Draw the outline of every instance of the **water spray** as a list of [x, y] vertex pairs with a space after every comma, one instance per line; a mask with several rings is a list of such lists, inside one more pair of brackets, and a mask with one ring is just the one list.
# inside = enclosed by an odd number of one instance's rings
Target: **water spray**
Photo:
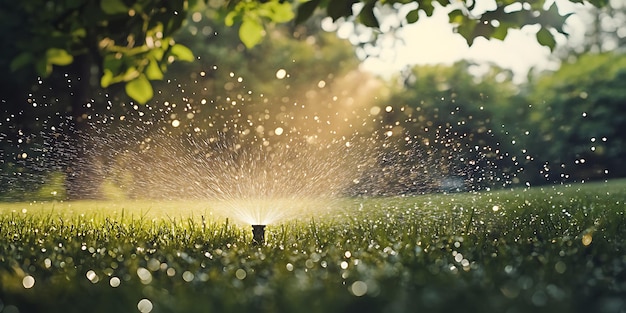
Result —
[[266, 225], [252, 225], [253, 231], [253, 244], [256, 245], [262, 245], [264, 244], [265, 234], [265, 229]]

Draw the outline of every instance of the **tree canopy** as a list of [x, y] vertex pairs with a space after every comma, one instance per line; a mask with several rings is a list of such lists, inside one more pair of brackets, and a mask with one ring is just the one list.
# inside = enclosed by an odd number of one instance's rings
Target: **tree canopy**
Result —
[[549, 161], [553, 168], [546, 170], [552, 180], [557, 181], [567, 175], [574, 175], [576, 179], [611, 177], [622, 177], [626, 174], [622, 161], [625, 157], [626, 139], [622, 131], [626, 126], [626, 118], [622, 112], [626, 103], [626, 55], [617, 53], [585, 54], [574, 62], [563, 64], [559, 70], [550, 75], [543, 75], [536, 83], [529, 100], [535, 107], [529, 117], [529, 127], [534, 133], [530, 145], [536, 147], [540, 147], [541, 151], [535, 151], [539, 158]]
[[[375, 29], [380, 27], [385, 14], [396, 14], [403, 20], [402, 25], [414, 23], [424, 16], [431, 16], [437, 6], [444, 7], [455, 30], [471, 45], [477, 37], [504, 39], [509, 29], [520, 28], [526, 25], [538, 25], [537, 42], [554, 49], [556, 33], [564, 33], [562, 26], [568, 15], [561, 15], [556, 4], [548, 6], [546, 1], [527, 2], [519, 0], [499, 0], [489, 7], [480, 7], [479, 2], [468, 0], [451, 3], [446, 0], [313, 0], [304, 2], [292, 0], [271, 0], [265, 1], [243, 0], [218, 1], [182, 0], [163, 1], [153, 0], [109, 0], [105, 1], [73, 0], [54, 1], [48, 0], [31, 0], [27, 1], [11, 1], [0, 4], [0, 19], [5, 25], [1, 29], [3, 50], [0, 54], [0, 68], [6, 73], [11, 72], [19, 82], [35, 75], [45, 77], [51, 74], [55, 66], [66, 66], [77, 62], [77, 58], [98, 68], [99, 83], [103, 87], [123, 82], [127, 94], [139, 103], [145, 103], [154, 96], [150, 81], [162, 79], [169, 64], [177, 60], [190, 62], [195, 59], [191, 50], [173, 39], [173, 34], [180, 29], [189, 13], [207, 6], [219, 12], [218, 18], [228, 26], [237, 26], [240, 39], [247, 48], [252, 48], [264, 38], [268, 24], [289, 22], [302, 23], [318, 11], [334, 20], [345, 18]], [[606, 5], [607, 0], [588, 0], [592, 4], [600, 7]], [[582, 0], [568, 0], [573, 3], [582, 3]]]

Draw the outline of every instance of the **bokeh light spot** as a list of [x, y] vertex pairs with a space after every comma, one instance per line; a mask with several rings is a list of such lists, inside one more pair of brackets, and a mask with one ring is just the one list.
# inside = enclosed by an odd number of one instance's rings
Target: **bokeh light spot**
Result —
[[367, 293], [368, 287], [366, 283], [362, 281], [355, 281], [351, 286], [351, 290], [354, 295], [359, 297], [364, 295]]
[[147, 299], [144, 298], [139, 301], [137, 305], [138, 310], [142, 313], [148, 313], [152, 311], [153, 307], [153, 305], [151, 301]]
[[27, 275], [29, 276], [25, 276], [22, 281], [22, 284], [25, 289], [29, 289], [33, 287], [35, 283], [35, 280], [33, 276]]
[[285, 78], [287, 73], [286, 74], [286, 70], [282, 69], [279, 69], [276, 73], [276, 78], [281, 79]]

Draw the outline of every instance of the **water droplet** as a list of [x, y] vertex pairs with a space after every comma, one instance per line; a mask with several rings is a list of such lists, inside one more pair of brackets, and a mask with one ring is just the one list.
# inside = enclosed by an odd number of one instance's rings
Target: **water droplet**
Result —
[[276, 77], [277, 79], [281, 79], [285, 78], [287, 73], [286, 74], [286, 70], [282, 69], [279, 69], [276, 73]]
[[152, 275], [149, 270], [146, 269], [142, 267], [141, 267], [137, 269], [137, 274], [143, 284], [149, 284], [152, 280]]
[[110, 286], [114, 288], [115, 288], [119, 286], [121, 282], [119, 278], [117, 277], [112, 277], [109, 282]]
[[242, 280], [246, 278], [247, 274], [245, 270], [243, 269], [239, 269], [235, 272], [235, 277], [236, 275], [237, 279]]
[[166, 270], [166, 274], [170, 277], [172, 277], [176, 275], [176, 271], [175, 269], [170, 267]]
[[463, 259], [463, 255], [461, 253], [457, 253], [454, 257], [455, 261], [460, 263]]
[[365, 295], [367, 293], [368, 287], [366, 283], [362, 281], [355, 281], [351, 286], [351, 290], [354, 295], [358, 297]]
[[150, 259], [147, 263], [147, 266], [148, 270], [153, 271], [153, 272], [158, 270], [159, 269], [161, 264], [159, 260], [152, 258], [154, 259]]
[[96, 283], [99, 281], [99, 278], [97, 274], [93, 270], [89, 270], [86, 274], [87, 279], [91, 281], [91, 282], [95, 284]]
[[347, 269], [348, 267], [348, 262], [344, 261], [342, 263], [341, 261], [340, 267], [343, 269]]
[[183, 272], [182, 277], [185, 282], [192, 282], [195, 277], [195, 276], [192, 272], [188, 271], [184, 271], [186, 272]]
[[27, 275], [29, 276], [25, 276], [22, 281], [22, 284], [25, 289], [29, 289], [33, 287], [35, 283], [35, 280], [33, 276]]
[[153, 308], [153, 304], [152, 303], [150, 300], [143, 298], [145, 299], [140, 300], [137, 305], [138, 310], [142, 313], [147, 313], [151, 312]]

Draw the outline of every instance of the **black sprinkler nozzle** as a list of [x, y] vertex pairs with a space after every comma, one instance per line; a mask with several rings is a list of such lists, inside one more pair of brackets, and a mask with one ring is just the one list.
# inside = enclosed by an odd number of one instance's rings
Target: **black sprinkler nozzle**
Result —
[[253, 244], [256, 245], [262, 245], [264, 244], [265, 234], [265, 229], [266, 225], [252, 225], [253, 231]]

